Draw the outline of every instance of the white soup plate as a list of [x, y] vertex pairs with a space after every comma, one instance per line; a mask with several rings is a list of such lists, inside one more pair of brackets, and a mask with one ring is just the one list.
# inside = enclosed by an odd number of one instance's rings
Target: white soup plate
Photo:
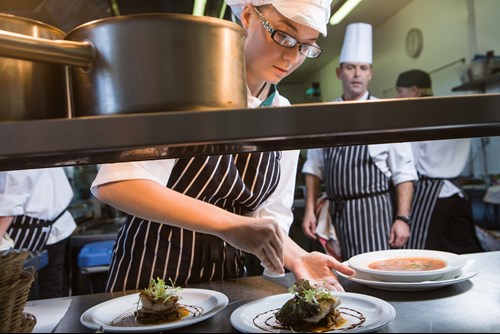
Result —
[[[465, 265], [467, 261], [465, 257], [455, 254], [447, 252], [430, 250], [416, 249], [393, 249], [391, 250], [376, 251], [361, 254], [351, 257], [348, 261], [349, 266], [359, 272], [363, 273], [365, 277], [374, 280], [389, 282], [417, 282], [437, 280], [441, 278], [446, 274], [452, 276], [460, 273], [461, 268]], [[377, 261], [396, 259], [402, 258], [430, 258], [444, 261], [446, 265], [442, 268], [431, 270], [418, 271], [404, 270], [399, 271], [371, 269], [369, 265]]]

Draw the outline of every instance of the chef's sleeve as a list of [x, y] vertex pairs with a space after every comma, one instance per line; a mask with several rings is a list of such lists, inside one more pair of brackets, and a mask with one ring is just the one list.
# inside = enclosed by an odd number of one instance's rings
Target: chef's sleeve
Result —
[[128, 162], [104, 164], [100, 166], [99, 170], [91, 186], [91, 192], [95, 197], [98, 186], [108, 183], [113, 182], [136, 179], [145, 179], [154, 181], [164, 186], [166, 186], [176, 160], [177, 159], [164, 159], [162, 160], [153, 160], [133, 162]]
[[311, 174], [317, 176], [320, 180], [324, 180], [324, 158], [323, 149], [320, 148], [316, 149], [307, 149], [307, 156], [306, 160], [303, 165], [302, 170], [302, 174]]
[[292, 151], [283, 151], [280, 163], [281, 170], [279, 183], [276, 189], [265, 202], [260, 205], [251, 215], [256, 218], [271, 219], [275, 220], [288, 235], [289, 230], [294, 218], [293, 211], [293, 205], [295, 190], [296, 176], [298, 164], [299, 150], [294, 150]]
[[410, 181], [414, 181], [418, 180], [418, 177], [414, 161], [411, 143], [396, 143], [390, 145], [387, 163], [392, 173], [392, 179], [394, 184], [396, 185], [400, 183]]

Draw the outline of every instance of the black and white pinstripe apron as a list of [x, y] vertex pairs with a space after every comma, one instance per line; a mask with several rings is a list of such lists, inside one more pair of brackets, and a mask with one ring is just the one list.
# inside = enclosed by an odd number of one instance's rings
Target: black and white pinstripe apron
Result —
[[410, 231], [410, 237], [405, 247], [411, 249], [425, 249], [430, 221], [441, 190], [444, 184], [444, 180], [419, 176], [419, 180], [415, 183], [415, 189], [412, 204], [412, 215]]
[[39, 252], [45, 249], [54, 222], [58, 220], [66, 211], [66, 208], [52, 221], [32, 217], [24, 215], [15, 216], [7, 231], [9, 235], [14, 241], [14, 248], [19, 249], [27, 249], [32, 252]]
[[367, 145], [351, 146], [324, 148], [325, 174], [325, 181], [326, 191], [331, 202], [330, 213], [341, 247], [342, 259], [346, 260], [355, 255], [366, 252], [389, 249], [389, 241], [390, 229], [393, 219], [393, 208], [389, 191], [389, 179], [374, 163], [369, 154]]
[[[243, 253], [218, 237], [145, 220], [135, 217], [129, 217], [118, 233], [114, 247], [106, 291], [116, 291], [130, 289], [141, 289], [147, 287], [150, 279], [158, 277], [166, 279], [170, 278], [177, 284], [226, 279], [234, 279], [243, 275]], [[167, 187], [189, 196], [212, 204], [236, 214], [244, 215], [253, 211], [275, 191], [280, 177], [280, 166], [281, 152], [266, 152], [260, 153], [225, 155], [179, 159], [173, 169]]]

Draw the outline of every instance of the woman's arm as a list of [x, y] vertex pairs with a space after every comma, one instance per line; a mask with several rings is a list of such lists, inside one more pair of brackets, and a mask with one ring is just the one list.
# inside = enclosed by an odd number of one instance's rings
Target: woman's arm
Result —
[[215, 206], [182, 194], [166, 187], [154, 181], [142, 179], [129, 180], [106, 183], [96, 187], [95, 194], [99, 200], [119, 210], [141, 218], [218, 236], [233, 246], [256, 255], [266, 267], [277, 273], [282, 273], [284, 264], [283, 255], [283, 233], [277, 222], [271, 219], [261, 219], [236, 215]]

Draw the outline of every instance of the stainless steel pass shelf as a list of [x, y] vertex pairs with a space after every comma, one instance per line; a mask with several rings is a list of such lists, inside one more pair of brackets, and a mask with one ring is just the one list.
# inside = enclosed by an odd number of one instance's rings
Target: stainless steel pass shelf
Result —
[[455, 87], [451, 89], [453, 92], [462, 91], [474, 90], [485, 91], [488, 85], [492, 85], [500, 83], [500, 72], [495, 72], [497, 73], [491, 74], [489, 75], [484, 78], [471, 81]]
[[135, 114], [66, 119], [7, 122], [0, 122], [0, 170], [6, 170], [157, 159], [214, 154], [297, 149], [339, 145], [366, 144], [453, 138], [492, 136], [500, 135], [500, 94], [479, 94], [472, 95], [410, 99], [388, 99], [371, 101], [305, 104], [288, 107], [199, 111], [187, 111]]

